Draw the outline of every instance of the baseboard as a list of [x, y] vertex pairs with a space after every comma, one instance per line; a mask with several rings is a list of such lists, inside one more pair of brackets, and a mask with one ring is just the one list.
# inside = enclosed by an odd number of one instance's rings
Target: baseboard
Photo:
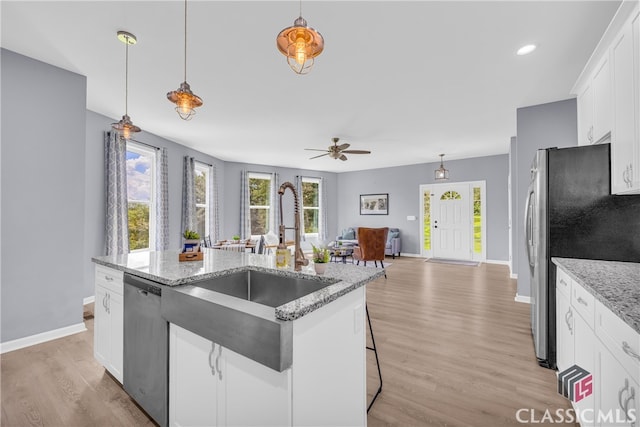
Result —
[[517, 273], [511, 273], [510, 276], [511, 279], [518, 279], [518, 277]]
[[83, 305], [84, 305], [96, 302], [95, 301], [95, 295], [93, 296], [87, 297], [83, 299]]
[[522, 296], [516, 293], [515, 300], [517, 302], [522, 303], [531, 304], [531, 297], [529, 296]]
[[71, 335], [82, 332], [87, 330], [83, 321], [77, 324], [53, 330], [18, 339], [10, 341], [4, 343], [0, 343], [0, 354], [16, 350], [38, 344]]
[[[420, 254], [406, 253], [401, 253], [401, 256], [404, 257], [422, 258], [424, 257]], [[387, 256], [389, 256], [388, 254]], [[396, 257], [398, 257], [397, 255]]]
[[482, 262], [484, 262], [490, 264], [508, 265], [507, 266], [509, 265], [509, 261], [499, 260], [486, 260]]

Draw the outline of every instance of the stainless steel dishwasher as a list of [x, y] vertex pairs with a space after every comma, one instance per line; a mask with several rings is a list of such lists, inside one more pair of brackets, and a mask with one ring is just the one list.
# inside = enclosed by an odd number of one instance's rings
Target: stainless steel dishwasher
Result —
[[161, 301], [162, 289], [160, 285], [152, 281], [125, 274], [124, 279], [124, 352], [123, 381], [125, 391], [162, 427], [168, 426], [168, 347], [169, 343], [168, 328], [168, 322], [161, 317]]

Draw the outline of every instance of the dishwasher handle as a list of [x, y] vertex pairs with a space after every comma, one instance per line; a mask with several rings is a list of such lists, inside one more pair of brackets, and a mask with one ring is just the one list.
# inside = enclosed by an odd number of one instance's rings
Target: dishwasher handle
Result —
[[156, 282], [142, 278], [138, 277], [125, 273], [124, 276], [124, 283], [132, 286], [138, 289], [138, 292], [143, 295], [154, 294], [152, 295], [162, 296], [162, 289], [160, 284]]

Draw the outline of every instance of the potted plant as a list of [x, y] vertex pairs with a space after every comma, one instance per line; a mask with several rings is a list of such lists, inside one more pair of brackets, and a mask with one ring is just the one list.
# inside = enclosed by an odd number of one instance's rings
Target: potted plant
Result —
[[232, 236], [232, 240], [236, 243], [238, 243], [240, 241], [240, 237], [237, 233], [236, 235]]
[[314, 267], [317, 274], [320, 275], [325, 274], [326, 266], [330, 259], [330, 253], [328, 249], [319, 247], [312, 245], [313, 251], [313, 255]]
[[199, 234], [195, 231], [187, 229], [183, 232], [184, 241], [184, 245], [183, 252], [198, 252], [200, 244], [200, 238]]

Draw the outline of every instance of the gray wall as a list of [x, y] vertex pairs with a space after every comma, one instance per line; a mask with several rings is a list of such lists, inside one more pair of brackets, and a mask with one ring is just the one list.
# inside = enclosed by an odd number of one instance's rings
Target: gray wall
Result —
[[577, 146], [577, 111], [575, 98], [561, 101], [517, 109], [517, 159], [515, 163], [517, 180], [517, 193], [515, 200], [517, 212], [514, 221], [514, 242], [518, 242], [514, 250], [517, 254], [517, 266], [518, 278], [517, 293], [521, 296], [531, 296], [528, 262], [524, 245], [524, 214], [530, 176], [529, 171], [536, 150], [543, 148]]
[[518, 257], [518, 250], [520, 243], [518, 239], [518, 233], [513, 230], [517, 230], [518, 225], [520, 220], [517, 216], [517, 203], [518, 174], [516, 173], [517, 169], [517, 137], [512, 137], [510, 141], [509, 162], [509, 174], [511, 182], [510, 195], [510, 204], [509, 208], [511, 217], [509, 230], [511, 242], [511, 258], [510, 262], [511, 270], [511, 274], [517, 275]]
[[[85, 254], [83, 258], [84, 272], [83, 297], [94, 295], [93, 266], [90, 257], [105, 254], [104, 243], [105, 214], [104, 195], [104, 132], [110, 130], [112, 124], [115, 120], [91, 111], [87, 111], [86, 132], [86, 185], [85, 190], [86, 196], [85, 215], [86, 219], [85, 234]], [[153, 134], [143, 131], [132, 139], [157, 147], [166, 147], [168, 152], [168, 174], [169, 234], [170, 239], [169, 249], [178, 250], [181, 244], [181, 214], [183, 159], [185, 155], [192, 156], [198, 161], [216, 166], [219, 192], [221, 201], [225, 201], [225, 163], [218, 159], [186, 147]], [[220, 224], [222, 229], [224, 222], [224, 209], [220, 211]]]
[[[338, 230], [351, 226], [377, 227], [386, 226], [400, 228], [402, 239], [402, 253], [420, 254], [420, 202], [419, 185], [434, 183], [434, 170], [439, 167], [439, 162], [353, 172], [341, 173], [338, 178], [338, 204], [340, 208], [338, 218]], [[486, 180], [487, 250], [487, 260], [508, 261], [508, 195], [507, 191], [509, 162], [507, 154], [451, 161], [445, 161], [445, 167], [450, 170], [450, 182], [479, 181]], [[389, 193], [389, 215], [359, 215], [359, 195], [368, 193]], [[414, 221], [406, 220], [408, 215], [415, 215], [418, 219]]]
[[85, 186], [85, 147], [86, 77], [1, 49], [1, 115], [2, 127], [1, 190], [2, 268], [1, 285], [2, 289], [0, 341], [4, 342], [47, 331], [82, 323], [82, 278], [84, 214]]
[[[311, 177], [324, 177], [327, 191], [328, 219], [328, 236], [331, 241], [336, 234], [338, 213], [337, 206], [337, 173], [325, 172], [260, 165], [231, 162], [225, 162], [225, 189], [223, 202], [221, 208], [226, 219], [221, 230], [222, 237], [228, 238], [240, 232], [240, 184], [241, 170], [245, 169], [251, 172], [271, 173], [275, 172], [279, 174], [278, 186], [287, 180], [295, 185], [296, 175]], [[283, 204], [284, 222], [286, 226], [293, 226], [293, 198], [288, 191], [283, 197]]]

